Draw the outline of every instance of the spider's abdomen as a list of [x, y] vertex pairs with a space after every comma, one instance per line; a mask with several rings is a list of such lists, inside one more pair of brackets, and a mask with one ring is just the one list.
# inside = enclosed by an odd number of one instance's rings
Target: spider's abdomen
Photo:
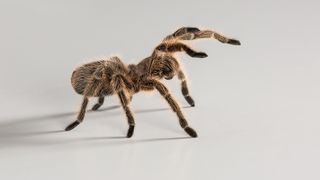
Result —
[[127, 72], [125, 65], [121, 62], [119, 58], [115, 57], [105, 60], [97, 61], [85, 64], [77, 68], [73, 71], [71, 79], [71, 83], [75, 91], [79, 94], [83, 95], [96, 97], [103, 96], [112, 95], [114, 91], [110, 83], [112, 77], [116, 74], [121, 74], [125, 75]]
[[71, 81], [72, 86], [77, 93], [79, 94], [83, 94], [85, 89], [88, 84], [94, 73], [97, 69], [102, 63], [102, 61], [97, 61], [91, 63], [85, 64], [75, 69], [72, 74]]

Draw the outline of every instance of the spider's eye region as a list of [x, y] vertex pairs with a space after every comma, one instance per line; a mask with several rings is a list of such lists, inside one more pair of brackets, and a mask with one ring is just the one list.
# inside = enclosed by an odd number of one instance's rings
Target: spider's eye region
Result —
[[170, 73], [172, 71], [170, 67], [166, 66], [163, 68], [163, 72], [166, 73]]
[[160, 51], [165, 51], [166, 47], [164, 44], [160, 44], [162, 45], [159, 45], [156, 49]]

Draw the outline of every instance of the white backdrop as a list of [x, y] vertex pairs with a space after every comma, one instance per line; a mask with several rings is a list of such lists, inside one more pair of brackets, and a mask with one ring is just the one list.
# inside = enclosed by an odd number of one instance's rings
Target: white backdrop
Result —
[[[301, 2], [284, 0], [276, 1], [185, 1], [80, 1], [0, 0], [0, 109], [0, 179], [126, 179], [213, 179], [226, 180], [243, 179], [248, 180], [319, 179], [319, 134], [320, 118], [319, 51], [319, 2], [310, 0]], [[131, 107], [135, 113], [136, 127], [134, 136], [130, 139], [123, 138], [127, 129], [126, 119], [115, 97], [107, 98], [101, 111], [88, 113], [83, 124], [70, 132], [61, 131], [75, 119], [81, 102], [81, 96], [75, 94], [70, 84], [70, 78], [73, 68], [84, 62], [92, 61], [97, 57], [119, 54], [126, 63], [137, 62], [151, 53], [153, 48], [165, 36], [182, 26], [197, 26], [214, 29], [232, 37], [238, 38], [243, 44], [239, 47], [222, 44], [213, 40], [200, 40], [189, 43], [196, 49], [206, 52], [210, 57], [203, 59], [193, 59], [181, 53], [180, 57], [188, 75], [191, 93], [196, 103], [196, 108], [186, 108], [187, 104], [180, 92], [179, 81], [175, 79], [166, 83], [181, 105], [190, 124], [197, 130], [199, 138], [191, 140], [179, 126], [175, 115], [158, 93], [135, 95]], [[92, 100], [90, 106], [97, 100]]]

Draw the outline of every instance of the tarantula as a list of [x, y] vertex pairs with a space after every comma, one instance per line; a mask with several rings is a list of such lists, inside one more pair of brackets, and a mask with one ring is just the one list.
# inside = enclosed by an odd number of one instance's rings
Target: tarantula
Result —
[[177, 102], [172, 96], [165, 85], [159, 80], [163, 79], [170, 80], [176, 75], [181, 82], [181, 90], [184, 97], [190, 106], [195, 106], [194, 101], [190, 95], [188, 90], [187, 83], [184, 73], [180, 67], [179, 62], [173, 54], [183, 51], [193, 58], [203, 58], [208, 57], [206, 53], [194, 50], [182, 42], [185, 40], [192, 40], [202, 38], [214, 38], [221, 42], [236, 45], [240, 45], [240, 41], [230, 38], [211, 30], [201, 30], [195, 27], [183, 27], [164, 38], [162, 42], [156, 47], [151, 55], [137, 64], [126, 65], [116, 56], [108, 59], [97, 61], [82, 65], [73, 71], [71, 79], [72, 86], [77, 93], [83, 95], [83, 101], [76, 121], [75, 121], [65, 128], [66, 131], [72, 130], [82, 122], [84, 118], [89, 97], [98, 97], [98, 102], [92, 108], [92, 110], [97, 110], [104, 104], [104, 97], [116, 94], [120, 100], [121, 105], [126, 115], [129, 126], [127, 133], [128, 139], [133, 135], [135, 124], [134, 118], [130, 109], [129, 104], [132, 98], [132, 95], [141, 91], [151, 91], [156, 89], [168, 103], [172, 109], [177, 115], [179, 120], [180, 126], [184, 129], [186, 133], [192, 137], [197, 137], [196, 131], [189, 126]]

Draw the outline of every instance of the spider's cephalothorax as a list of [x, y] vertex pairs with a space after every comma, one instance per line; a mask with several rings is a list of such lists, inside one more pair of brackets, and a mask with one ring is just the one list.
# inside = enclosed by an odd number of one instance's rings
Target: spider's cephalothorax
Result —
[[65, 130], [71, 130], [83, 121], [87, 105], [90, 97], [98, 97], [98, 101], [91, 109], [96, 110], [103, 104], [105, 96], [116, 94], [120, 100], [121, 105], [126, 114], [129, 126], [127, 137], [131, 137], [134, 131], [135, 123], [132, 113], [128, 105], [132, 98], [132, 95], [140, 91], [146, 91], [157, 90], [169, 104], [173, 111], [177, 114], [180, 125], [191, 137], [197, 137], [197, 133], [189, 126], [178, 104], [166, 87], [160, 80], [162, 79], [171, 80], [176, 74], [181, 83], [181, 90], [184, 97], [191, 107], [195, 105], [194, 101], [189, 94], [185, 75], [180, 67], [179, 62], [174, 56], [174, 53], [184, 51], [191, 57], [200, 58], [208, 57], [206, 53], [193, 50], [182, 41], [187, 40], [191, 40], [201, 38], [214, 38], [223, 43], [227, 43], [235, 45], [240, 45], [239, 40], [228, 38], [214, 31], [208, 30], [203, 30], [193, 27], [182, 27], [172, 34], [168, 36], [156, 47], [151, 55], [135, 65], [131, 64], [127, 66], [117, 57], [113, 57], [85, 64], [77, 68], [72, 74], [71, 82], [74, 89], [77, 93], [84, 96], [81, 108], [76, 121], [67, 126]]

